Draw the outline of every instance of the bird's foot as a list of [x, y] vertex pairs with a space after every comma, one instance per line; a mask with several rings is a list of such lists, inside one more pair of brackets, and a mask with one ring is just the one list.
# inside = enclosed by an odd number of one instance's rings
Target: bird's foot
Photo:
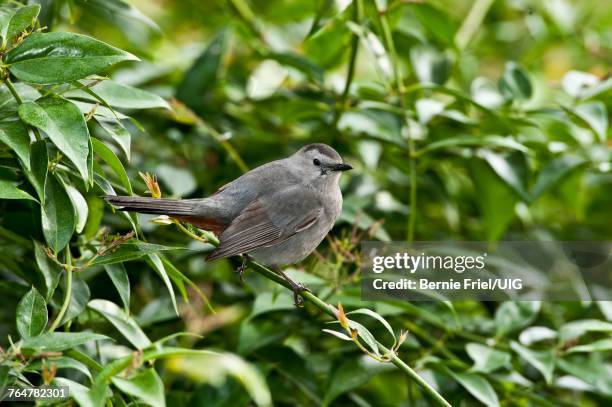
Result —
[[303, 292], [308, 291], [306, 292], [311, 292], [311, 290], [306, 286], [301, 283], [295, 283], [295, 281], [292, 285], [292, 289], [294, 298], [294, 305], [299, 308], [303, 307], [304, 305], [304, 300], [302, 294]]
[[309, 288], [302, 284], [293, 280], [278, 267], [273, 267], [274, 271], [282, 277], [290, 286], [294, 296], [294, 303], [296, 307], [303, 307], [304, 301], [302, 294], [306, 291], [311, 292]]
[[247, 254], [243, 254], [242, 257], [242, 261], [241, 265], [237, 267], [235, 271], [238, 276], [238, 277], [243, 284], [244, 282], [244, 273], [247, 267], [247, 263], [250, 258]]

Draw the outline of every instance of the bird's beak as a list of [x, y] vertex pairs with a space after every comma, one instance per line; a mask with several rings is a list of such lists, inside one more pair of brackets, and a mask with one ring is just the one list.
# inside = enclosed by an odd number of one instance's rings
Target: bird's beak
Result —
[[340, 164], [333, 164], [329, 166], [332, 171], [347, 171], [352, 169], [353, 167], [347, 164], [343, 163], [338, 163]]

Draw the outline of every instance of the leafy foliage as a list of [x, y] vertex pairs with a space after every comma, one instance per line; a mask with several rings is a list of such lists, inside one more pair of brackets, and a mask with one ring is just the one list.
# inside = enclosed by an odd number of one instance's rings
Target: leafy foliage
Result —
[[[364, 304], [359, 297], [360, 243], [364, 240], [547, 240], [610, 239], [610, 110], [612, 106], [610, 27], [612, 8], [603, 2], [383, 1], [290, 1], [164, 2], [163, 8], [138, 0], [145, 13], [123, 0], [50, 0], [2, 3], [0, 7], [0, 290], [0, 385], [55, 383], [69, 386], [74, 401], [85, 406], [144, 404], [259, 405], [426, 405], [438, 393], [452, 404], [468, 401], [488, 405], [610, 404], [611, 303], [594, 299], [578, 303], [379, 302]], [[243, 286], [233, 275], [233, 260], [205, 263], [216, 237], [174, 220], [115, 212], [99, 197], [110, 194], [198, 197], [208, 195], [252, 166], [274, 160], [313, 140], [332, 144], [357, 170], [343, 179], [344, 209], [338, 224], [318, 253], [286, 273], [312, 288], [314, 301], [297, 311], [289, 294], [256, 265]], [[338, 325], [327, 326], [331, 314]]]

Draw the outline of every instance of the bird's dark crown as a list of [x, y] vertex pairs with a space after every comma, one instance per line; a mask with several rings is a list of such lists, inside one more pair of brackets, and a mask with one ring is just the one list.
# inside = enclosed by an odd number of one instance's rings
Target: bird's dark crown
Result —
[[302, 148], [303, 152], [307, 152], [312, 150], [316, 150], [321, 154], [326, 156], [333, 160], [335, 160], [339, 158], [339, 154], [331, 147], [325, 144], [321, 143], [314, 143], [306, 146]]

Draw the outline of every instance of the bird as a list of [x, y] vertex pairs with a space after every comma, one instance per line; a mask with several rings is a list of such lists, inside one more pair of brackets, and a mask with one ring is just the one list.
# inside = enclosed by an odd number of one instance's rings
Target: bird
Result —
[[108, 195], [104, 197], [107, 202], [120, 210], [151, 214], [165, 215], [215, 233], [219, 239], [219, 244], [207, 257], [207, 262], [234, 256], [243, 255], [242, 265], [237, 270], [241, 276], [246, 267], [247, 259], [251, 258], [268, 266], [288, 282], [293, 292], [295, 305], [302, 306], [303, 300], [301, 294], [309, 289], [302, 284], [295, 282], [282, 271], [281, 267], [300, 262], [315, 250], [332, 228], [341, 212], [343, 201], [339, 183], [342, 172], [352, 169], [331, 146], [321, 143], [307, 144], [288, 157], [269, 162], [251, 170], [220, 188], [213, 195], [199, 199], [177, 199]]

